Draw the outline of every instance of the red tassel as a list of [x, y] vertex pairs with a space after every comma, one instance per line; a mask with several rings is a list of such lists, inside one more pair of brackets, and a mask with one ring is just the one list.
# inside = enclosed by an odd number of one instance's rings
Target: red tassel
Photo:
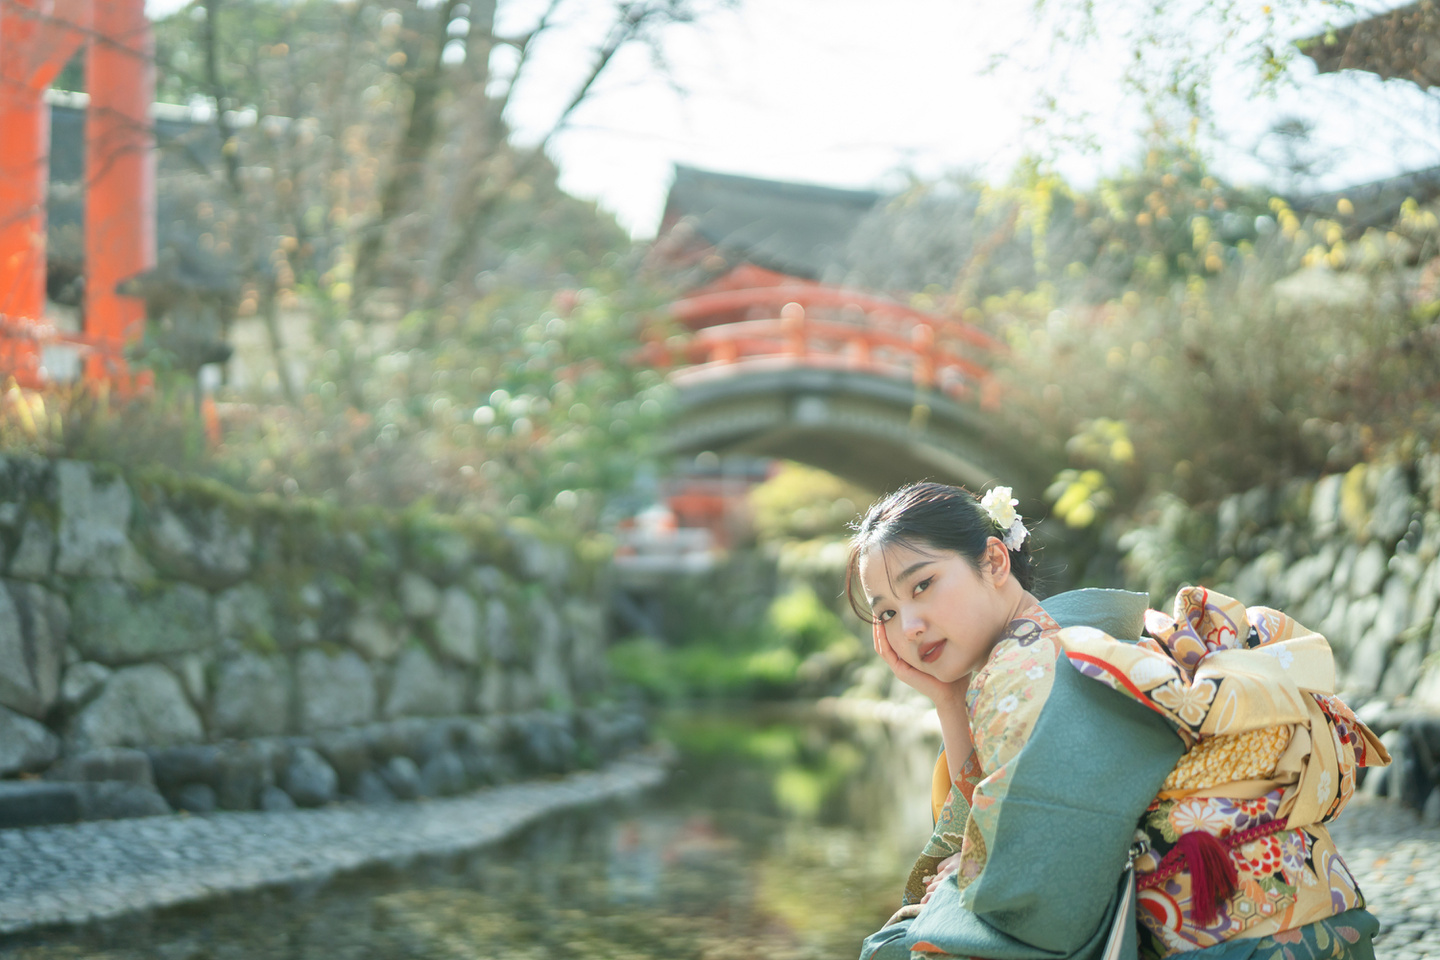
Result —
[[1208, 927], [1217, 920], [1218, 907], [1234, 893], [1238, 882], [1238, 875], [1225, 843], [1203, 830], [1182, 834], [1175, 846], [1184, 856], [1191, 878], [1191, 902], [1193, 919], [1200, 927]]

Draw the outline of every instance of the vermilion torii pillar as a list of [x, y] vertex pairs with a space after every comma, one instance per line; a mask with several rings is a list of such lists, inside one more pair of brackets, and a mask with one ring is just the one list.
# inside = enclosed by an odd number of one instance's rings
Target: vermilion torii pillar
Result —
[[23, 384], [35, 385], [39, 377], [39, 347], [32, 334], [44, 311], [46, 265], [45, 248], [50, 116], [42, 94], [85, 39], [90, 2], [59, 4], [42, 0], [0, 0], [0, 323], [0, 375], [11, 373]]
[[153, 95], [152, 37], [141, 0], [0, 0], [0, 377], [12, 375], [24, 386], [41, 386], [40, 346], [45, 300], [45, 203], [49, 169], [49, 109], [43, 93], [81, 44], [88, 44], [87, 83], [92, 97], [87, 119], [85, 339], [96, 348], [86, 366], [87, 376], [125, 377], [120, 347], [143, 332], [143, 302], [116, 294], [115, 284], [154, 265], [153, 138], [148, 114]]
[[153, 39], [143, 0], [92, 0], [94, 36], [88, 48], [86, 86], [90, 96], [86, 123], [85, 332], [94, 349], [86, 363], [87, 378], [124, 380], [126, 374], [122, 352], [124, 345], [142, 336], [145, 316], [142, 299], [116, 294], [117, 284], [155, 266], [154, 137], [149, 113], [154, 96]]

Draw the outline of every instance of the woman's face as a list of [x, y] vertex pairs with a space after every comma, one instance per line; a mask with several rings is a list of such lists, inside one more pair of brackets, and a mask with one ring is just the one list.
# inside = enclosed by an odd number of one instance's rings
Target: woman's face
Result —
[[[874, 618], [880, 622], [892, 647], [901, 658], [914, 667], [942, 681], [952, 683], [983, 665], [1011, 619], [1014, 605], [1006, 602], [1000, 586], [1008, 577], [1008, 564], [996, 574], [989, 550], [982, 558], [979, 571], [959, 554], [949, 550], [929, 550], [894, 544], [865, 551], [859, 562], [859, 576]], [[992, 545], [1005, 550], [993, 537]]]

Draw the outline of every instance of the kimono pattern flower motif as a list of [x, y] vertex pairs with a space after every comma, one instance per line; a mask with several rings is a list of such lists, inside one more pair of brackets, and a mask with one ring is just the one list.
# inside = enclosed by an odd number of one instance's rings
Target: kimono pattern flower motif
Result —
[[1208, 681], [1199, 681], [1188, 687], [1177, 679], [1155, 689], [1151, 695], [1154, 701], [1172, 712], [1188, 725], [1198, 727], [1203, 721], [1214, 699], [1216, 685]]

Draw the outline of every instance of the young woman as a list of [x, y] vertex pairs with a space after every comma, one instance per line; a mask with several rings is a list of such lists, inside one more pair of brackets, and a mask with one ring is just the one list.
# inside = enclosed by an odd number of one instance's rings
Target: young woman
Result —
[[900, 911], [866, 943], [861, 958], [988, 957], [1018, 960], [1134, 956], [1215, 960], [1308, 960], [1373, 957], [1370, 940], [1379, 927], [1323, 825], [1338, 815], [1354, 790], [1356, 768], [1390, 760], [1374, 735], [1334, 695], [1334, 664], [1326, 640], [1281, 613], [1192, 587], [1178, 593], [1172, 617], [1147, 609], [1145, 596], [1110, 590], [1081, 590], [1038, 602], [1032, 591], [1028, 532], [1006, 487], [978, 498], [959, 487], [919, 483], [887, 496], [868, 511], [853, 540], [847, 590], [857, 613], [872, 623], [875, 647], [896, 676], [935, 702], [945, 746], [936, 770], [936, 831], [913, 868]]

